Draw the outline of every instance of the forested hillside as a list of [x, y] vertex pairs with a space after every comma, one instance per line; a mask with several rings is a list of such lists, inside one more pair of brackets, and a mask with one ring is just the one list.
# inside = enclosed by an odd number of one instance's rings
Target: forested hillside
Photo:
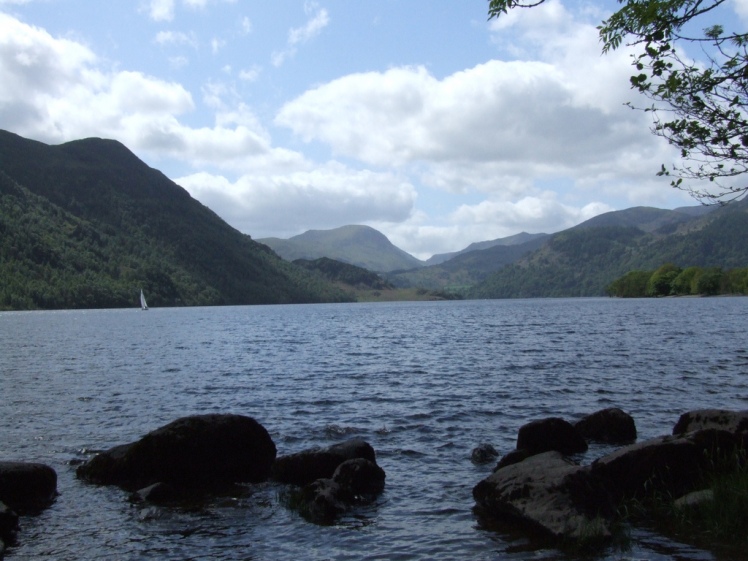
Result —
[[684, 219], [658, 221], [657, 228], [644, 230], [636, 226], [595, 224], [610, 224], [612, 218], [595, 220], [594, 224], [585, 224], [553, 235], [542, 248], [493, 274], [469, 292], [470, 297], [493, 298], [576, 296], [598, 296], [606, 294], [606, 288], [615, 280], [633, 270], [654, 270], [664, 263], [671, 263], [680, 267], [719, 267], [728, 269], [745, 267], [748, 263], [748, 201], [740, 201], [715, 210], [703, 216], [694, 216]]
[[341, 291], [303, 269], [282, 260], [268, 248], [237, 231], [158, 171], [149, 167], [117, 141], [88, 139], [50, 147], [0, 130], [0, 309], [134, 307], [141, 287], [152, 306], [244, 304], [336, 301], [348, 299]]
[[[396, 271], [387, 275], [388, 280], [396, 286], [403, 288], [410, 287], [421, 287], [433, 290], [446, 290], [453, 293], [463, 293], [472, 286], [478, 284], [490, 275], [503, 267], [515, 262], [531, 252], [540, 248], [548, 237], [546, 234], [528, 236], [524, 243], [494, 245], [487, 248], [457, 253], [454, 257], [440, 264], [404, 271]], [[481, 247], [479, 243], [473, 246]]]

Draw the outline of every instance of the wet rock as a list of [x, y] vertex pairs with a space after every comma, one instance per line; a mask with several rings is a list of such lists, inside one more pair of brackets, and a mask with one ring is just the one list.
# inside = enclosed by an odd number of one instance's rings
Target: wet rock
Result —
[[10, 508], [18, 512], [33, 511], [44, 508], [51, 504], [57, 495], [57, 475], [54, 469], [46, 465], [38, 463], [10, 462], [0, 462], [0, 500]]
[[307, 517], [311, 521], [318, 524], [331, 524], [342, 514], [347, 510], [347, 503], [343, 500], [344, 492], [337, 483], [331, 479], [325, 478], [319, 479], [308, 485], [302, 490], [301, 499], [302, 503], [301, 510]]
[[594, 474], [608, 481], [612, 493], [621, 498], [625, 497], [648, 498], [657, 493], [662, 493], [676, 497], [683, 495], [701, 487], [705, 478], [721, 461], [716, 455], [730, 454], [729, 450], [735, 446], [735, 436], [727, 431], [709, 429], [680, 436], [662, 436], [622, 448], [593, 462], [592, 469]]
[[607, 408], [588, 415], [573, 425], [585, 439], [606, 443], [617, 444], [626, 444], [634, 442], [637, 437], [637, 432], [634, 420], [630, 415], [618, 408]]
[[359, 499], [363, 497], [370, 497], [379, 494], [384, 490], [386, 475], [383, 469], [374, 462], [364, 458], [355, 458], [341, 463], [334, 472], [332, 479], [337, 484], [346, 492], [348, 500]]
[[321, 478], [304, 487], [300, 494], [300, 509], [310, 521], [320, 524], [331, 524], [342, 514], [357, 505], [370, 503], [383, 491], [385, 482], [385, 471], [375, 463], [365, 458], [355, 458], [341, 463], [335, 471], [332, 478]]
[[687, 412], [681, 415], [672, 432], [673, 435], [681, 435], [698, 430], [709, 429], [713, 429], [724, 430], [735, 434], [748, 432], [748, 411], [734, 411], [714, 409], [704, 409]]
[[523, 461], [503, 467], [476, 485], [473, 490], [473, 496], [479, 508], [479, 513], [500, 520], [524, 522], [530, 529], [539, 529], [555, 539], [570, 540], [608, 539], [611, 535], [610, 528], [615, 512], [612, 499], [600, 480], [593, 475], [590, 468], [577, 465], [565, 458], [558, 451], [549, 451], [529, 457]]
[[525, 448], [532, 455], [550, 451], [557, 451], [563, 454], [572, 454], [584, 452], [588, 449], [588, 445], [578, 430], [566, 420], [557, 417], [553, 417], [530, 422], [519, 429], [516, 448], [520, 450]]
[[14, 540], [16, 532], [18, 531], [18, 515], [6, 505], [0, 501], [0, 557], [2, 556], [3, 544], [9, 544]]
[[696, 507], [712, 502], [714, 499], [714, 493], [710, 488], [698, 491], [694, 491], [683, 496], [674, 501], [673, 506], [677, 509]]
[[116, 485], [124, 489], [134, 491], [158, 483], [171, 484], [178, 488], [198, 489], [237, 482], [259, 482], [267, 479], [276, 454], [276, 447], [266, 429], [254, 419], [245, 416], [229, 414], [208, 414], [181, 418], [153, 431], [134, 443], [118, 446], [100, 454], [78, 467], [76, 472], [78, 477], [92, 483]]
[[511, 465], [518, 463], [524, 460], [533, 455], [529, 450], [525, 449], [516, 449], [501, 457], [501, 458], [494, 469], [496, 471], [505, 467]]
[[490, 444], [486, 443], [483, 443], [472, 450], [471, 457], [471, 461], [476, 464], [483, 464], [495, 461], [499, 454], [497, 450]]
[[312, 449], [289, 455], [278, 457], [272, 467], [272, 478], [278, 482], [303, 486], [310, 484], [318, 479], [330, 479], [339, 465], [348, 459], [363, 458], [376, 463], [376, 457], [373, 447], [362, 439], [352, 439], [323, 449]]

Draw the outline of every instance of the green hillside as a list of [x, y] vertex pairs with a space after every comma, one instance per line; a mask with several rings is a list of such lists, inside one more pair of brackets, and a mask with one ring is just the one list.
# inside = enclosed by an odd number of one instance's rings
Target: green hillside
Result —
[[[447, 290], [453, 292], [463, 293], [466, 289], [481, 282], [494, 272], [517, 261], [527, 254], [540, 248], [548, 237], [546, 234], [527, 236], [525, 243], [492, 245], [485, 249], [479, 249], [458, 253], [450, 259], [440, 264], [404, 271], [396, 271], [387, 275], [388, 280], [398, 287], [404, 288], [411, 287], [421, 287], [433, 290]], [[472, 246], [481, 247], [478, 243]]]
[[0, 130], [0, 309], [132, 307], [142, 287], [151, 306], [249, 304], [336, 301], [348, 299], [342, 292], [303, 269], [282, 260], [268, 248], [237, 231], [158, 171], [149, 167], [118, 142], [90, 138], [53, 147]]
[[705, 215], [682, 213], [682, 218], [671, 215], [679, 211], [665, 211], [654, 213], [649, 210], [635, 209], [604, 215], [577, 227], [553, 235], [541, 248], [493, 274], [469, 291], [468, 296], [478, 298], [553, 297], [570, 296], [598, 296], [606, 294], [606, 289], [612, 282], [631, 271], [640, 270], [655, 270], [664, 263], [671, 263], [681, 267], [705, 267], [742, 268], [748, 264], [748, 201], [741, 201], [715, 210]]

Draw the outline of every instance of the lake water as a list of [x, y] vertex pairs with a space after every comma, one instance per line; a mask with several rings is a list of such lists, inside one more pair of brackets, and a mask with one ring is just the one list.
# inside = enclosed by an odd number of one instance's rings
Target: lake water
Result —
[[[567, 559], [555, 549], [537, 549], [521, 536], [486, 527], [473, 513], [472, 487], [491, 472], [492, 465], [476, 466], [470, 461], [471, 449], [485, 441], [505, 453], [514, 448], [519, 427], [534, 419], [557, 415], [572, 421], [605, 407], [618, 406], [634, 416], [641, 439], [669, 433], [681, 413], [698, 408], [748, 409], [748, 298], [692, 298], [647, 300], [565, 299], [152, 309], [0, 313], [0, 459], [45, 462], [58, 472], [59, 499], [39, 516], [23, 518], [18, 545], [9, 550], [6, 559], [217, 559], [221, 560], [498, 559]], [[387, 476], [385, 491], [375, 504], [352, 512], [333, 526], [312, 525], [284, 506], [284, 487], [269, 483], [255, 486], [247, 496], [224, 497], [195, 510], [154, 509], [130, 504], [124, 491], [85, 484], [74, 478], [74, 464], [96, 451], [133, 440], [181, 416], [209, 412], [239, 413], [254, 417], [268, 429], [281, 455], [358, 436], [371, 443]], [[632, 550], [603, 553], [602, 559], [713, 559], [710, 554], [636, 529]], [[590, 461], [604, 452], [594, 446], [582, 461]]]

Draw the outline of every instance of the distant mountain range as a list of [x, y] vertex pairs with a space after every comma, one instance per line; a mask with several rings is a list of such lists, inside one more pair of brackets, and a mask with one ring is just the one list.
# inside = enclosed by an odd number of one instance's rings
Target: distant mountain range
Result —
[[490, 241], [476, 242], [471, 244], [462, 250], [455, 252], [434, 255], [426, 261], [426, 265], [438, 265], [463, 254], [491, 248], [497, 246], [518, 246], [530, 242], [548, 237], [548, 235], [543, 233], [535, 234], [530, 234], [523, 232], [515, 235]]
[[722, 207], [693, 206], [672, 210], [639, 207], [607, 213], [556, 234], [519, 234], [507, 238], [475, 243], [458, 252], [434, 256], [424, 263], [395, 246], [381, 233], [369, 227], [352, 225], [330, 230], [307, 232], [287, 240], [272, 238], [256, 241], [234, 229], [157, 170], [150, 168], [117, 141], [89, 139], [50, 146], [0, 130], [0, 309], [134, 307], [141, 287], [153, 306], [351, 301], [366, 291], [381, 293], [401, 290], [399, 295], [387, 294], [388, 299], [452, 297], [489, 298], [605, 295], [606, 286], [632, 269], [653, 270], [662, 265], [738, 268], [748, 266], [748, 199]]
[[[326, 256], [377, 271], [397, 288], [420, 288], [450, 292], [473, 298], [491, 298], [606, 295], [606, 286], [627, 272], [636, 269], [653, 270], [668, 262], [684, 267], [692, 266], [736, 268], [748, 266], [748, 199], [722, 207], [696, 206], [668, 210], [646, 207], [638, 207], [602, 214], [576, 226], [555, 234], [520, 234], [506, 238], [472, 244], [459, 252], [436, 255], [426, 262], [406, 257], [380, 233], [363, 226], [350, 226], [328, 231], [303, 234], [289, 240], [275, 240], [272, 246], [284, 257], [295, 258], [301, 255], [309, 259]], [[367, 240], [360, 247], [356, 242], [359, 238]]]

